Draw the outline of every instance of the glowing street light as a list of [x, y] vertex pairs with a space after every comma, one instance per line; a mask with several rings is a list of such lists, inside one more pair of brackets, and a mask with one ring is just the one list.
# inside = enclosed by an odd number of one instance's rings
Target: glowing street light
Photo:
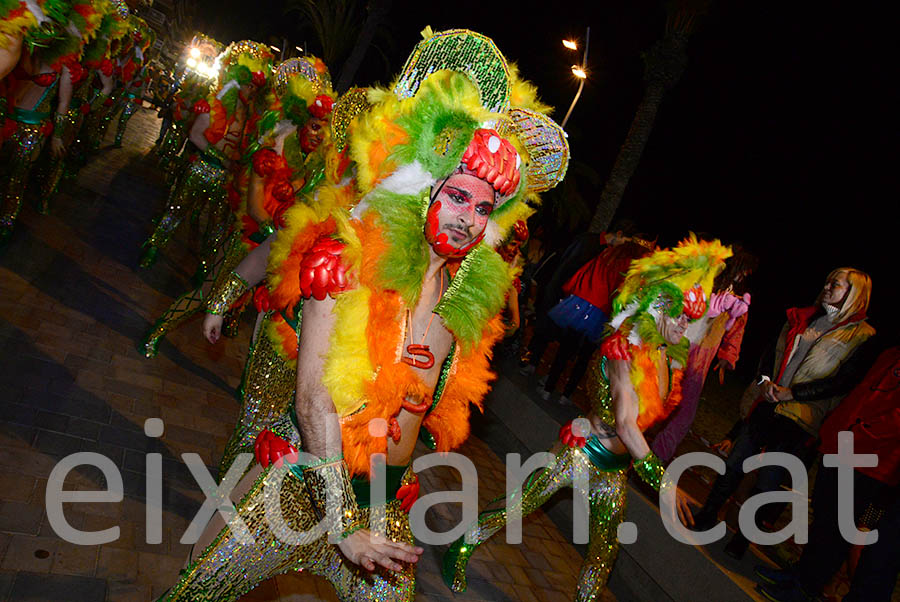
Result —
[[191, 68], [196, 68], [198, 64], [197, 58], [191, 57], [186, 60], [186, 62], [187, 66]]
[[[583, 57], [580, 65], [573, 65], [571, 69], [573, 75], [580, 80], [578, 89], [574, 98], [560, 126], [564, 128], [582, 92], [584, 84], [587, 76], [586, 69], [588, 55], [590, 31], [590, 27], [587, 27], [585, 41]], [[563, 43], [565, 47], [573, 50], [577, 50], [577, 44], [573, 41], [564, 39]]]
[[192, 47], [189, 51], [189, 56], [194, 59], [198, 59], [200, 57], [201, 53], [200, 49], [196, 47]]
[[273, 45], [270, 45], [270, 47], [274, 52], [279, 53], [281, 52], [281, 48]]
[[303, 49], [299, 46], [295, 46], [296, 50], [301, 53], [303, 52]]

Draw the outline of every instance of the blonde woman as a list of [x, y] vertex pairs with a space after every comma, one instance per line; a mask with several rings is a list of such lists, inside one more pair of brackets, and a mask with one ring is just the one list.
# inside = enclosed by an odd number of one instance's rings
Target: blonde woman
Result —
[[[773, 347], [761, 360], [755, 404], [730, 448], [726, 472], [717, 478], [703, 508], [694, 517], [696, 530], [706, 530], [716, 523], [719, 510], [737, 489], [743, 477], [742, 461], [762, 450], [786, 452], [802, 458], [808, 466], [815, 454], [814, 441], [824, 418], [856, 383], [832, 378], [862, 343], [876, 333], [866, 320], [872, 285], [870, 276], [854, 268], [837, 268], [830, 273], [814, 305], [802, 308], [792, 308], [787, 311], [787, 321]], [[767, 466], [759, 469], [755, 493], [779, 490], [790, 479], [786, 469], [779, 466]], [[755, 515], [757, 528], [774, 522], [783, 508], [783, 504], [766, 504]], [[739, 531], [725, 548], [727, 553], [739, 559], [746, 550], [749, 542]]]

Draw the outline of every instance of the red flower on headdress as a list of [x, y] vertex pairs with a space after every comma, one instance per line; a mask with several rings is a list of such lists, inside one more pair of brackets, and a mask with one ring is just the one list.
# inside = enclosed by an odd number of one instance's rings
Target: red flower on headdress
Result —
[[503, 196], [515, 190], [519, 183], [520, 177], [519, 165], [520, 161], [518, 154], [512, 144], [500, 136], [494, 129], [478, 129], [462, 158], [463, 163], [480, 178], [491, 184], [496, 191]]
[[316, 97], [315, 101], [308, 107], [308, 110], [311, 115], [321, 120], [332, 112], [334, 101], [330, 96], [323, 94]]
[[101, 72], [104, 76], [109, 77], [113, 75], [114, 69], [114, 64], [108, 57], [101, 62], [100, 69]]
[[266, 78], [265, 74], [261, 71], [256, 71], [258, 72], [253, 72], [252, 77], [252, 82], [257, 88], [261, 88], [265, 86], [266, 82]]
[[193, 105], [192, 110], [194, 114], [200, 114], [209, 113], [211, 109], [209, 103], [205, 99], [201, 99]]
[[707, 308], [707, 301], [705, 293], [700, 285], [696, 284], [694, 287], [684, 292], [684, 298], [683, 313], [691, 319], [698, 319], [703, 315]]
[[341, 260], [341, 253], [346, 244], [327, 235], [318, 240], [304, 257], [300, 265], [300, 287], [302, 295], [306, 298], [311, 296], [318, 300], [323, 300], [326, 295], [333, 295], [346, 289], [348, 285], [346, 274], [346, 267]]

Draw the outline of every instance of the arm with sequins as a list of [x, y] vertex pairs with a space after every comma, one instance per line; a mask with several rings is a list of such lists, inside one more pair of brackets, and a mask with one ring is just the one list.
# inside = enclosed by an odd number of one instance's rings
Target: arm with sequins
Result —
[[[268, 257], [271, 241], [271, 236], [250, 252], [226, 278], [218, 280], [205, 301], [205, 316], [202, 327], [204, 336], [211, 344], [215, 344], [220, 338], [225, 314], [238, 300], [264, 280], [268, 261]], [[260, 307], [264, 312], [268, 307]]]

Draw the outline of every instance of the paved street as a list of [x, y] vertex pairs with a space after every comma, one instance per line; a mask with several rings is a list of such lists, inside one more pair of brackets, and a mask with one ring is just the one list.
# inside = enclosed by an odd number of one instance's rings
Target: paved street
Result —
[[[213, 471], [239, 409], [234, 394], [242, 369], [250, 328], [243, 322], [238, 336], [211, 347], [201, 338], [199, 320], [171, 335], [154, 360], [142, 359], [135, 344], [173, 297], [185, 290], [196, 264], [183, 231], [151, 270], [137, 270], [139, 247], [165, 198], [164, 177], [147, 154], [159, 128], [155, 112], [144, 109], [133, 118], [121, 149], [104, 148], [74, 181], [65, 182], [48, 216], [40, 216], [27, 204], [10, 245], [0, 253], [0, 560], [0, 599], [45, 601], [122, 602], [155, 600], [172, 584], [190, 549], [178, 541], [204, 498], [180, 455], [196, 452]], [[526, 522], [521, 546], [489, 542], [471, 562], [469, 592], [455, 598], [441, 581], [438, 568], [442, 549], [428, 549], [420, 563], [418, 600], [571, 600], [581, 556], [570, 543], [571, 531], [562, 531], [541, 511]], [[118, 540], [101, 546], [77, 546], [64, 541], [49, 523], [44, 502], [48, 476], [59, 459], [79, 451], [95, 451], [109, 458], [121, 472], [126, 496], [122, 502], [65, 503], [65, 518], [73, 528], [91, 532], [118, 526]], [[145, 455], [151, 451], [163, 454], [163, 533], [161, 544], [145, 544]], [[245, 600], [336, 600], [327, 583], [307, 575], [290, 575], [264, 583]], [[481, 503], [502, 493], [506, 471], [495, 449], [475, 436], [461, 451], [473, 459], [479, 471]], [[68, 473], [66, 490], [104, 490], [106, 480], [97, 469], [83, 466]], [[454, 472], [438, 469], [421, 474], [424, 492], [460, 487]], [[144, 435], [143, 426], [147, 418], [162, 418], [166, 430], [158, 440]], [[433, 523], [450, 526], [455, 508], [433, 509]]]

